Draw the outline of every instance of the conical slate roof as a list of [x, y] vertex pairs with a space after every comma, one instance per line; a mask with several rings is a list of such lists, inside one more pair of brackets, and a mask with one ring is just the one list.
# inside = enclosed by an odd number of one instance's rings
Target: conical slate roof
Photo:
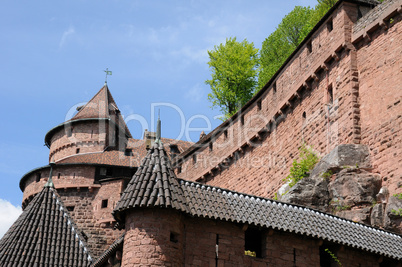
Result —
[[121, 198], [117, 204], [113, 213], [116, 218], [123, 219], [121, 213], [129, 209], [139, 207], [155, 207], [172, 208], [186, 212], [187, 212], [187, 207], [185, 204], [186, 201], [179, 183], [174, 173], [170, 162], [161, 142], [155, 142], [155, 143], [148, 152], [137, 171], [129, 183]]
[[92, 259], [83, 238], [75, 225], [66, 210], [52, 183], [48, 183], [35, 197], [8, 231], [0, 241], [0, 266], [47, 266], [51, 267], [56, 266], [66, 266], [85, 267], [91, 264]]
[[131, 135], [126, 125], [117, 105], [112, 96], [109, 90], [107, 85], [104, 85], [92, 99], [80, 109], [76, 115], [70, 120], [72, 121], [82, 119], [92, 119], [96, 118], [107, 119], [111, 119], [115, 122], [119, 124], [125, 131], [128, 136], [131, 137]]

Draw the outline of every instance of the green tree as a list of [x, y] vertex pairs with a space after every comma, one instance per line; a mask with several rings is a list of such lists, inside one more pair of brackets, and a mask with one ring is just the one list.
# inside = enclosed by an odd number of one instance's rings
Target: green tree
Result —
[[257, 83], [256, 79], [259, 65], [259, 58], [258, 49], [254, 47], [254, 43], [249, 43], [246, 39], [241, 42], [237, 42], [235, 38], [228, 38], [225, 43], [214, 47], [214, 50], [208, 52], [210, 60], [208, 64], [212, 72], [212, 76], [210, 80], [205, 80], [206, 84], [210, 85], [212, 91], [208, 96], [209, 101], [211, 101], [213, 108], [219, 106], [226, 119], [231, 116], [253, 96]]
[[309, 7], [296, 6], [289, 14], [284, 17], [274, 32], [263, 42], [260, 54], [261, 54], [261, 70], [259, 74], [258, 87], [262, 88], [276, 72], [295, 49], [302, 41], [308, 33], [305, 32], [306, 25], [310, 22], [311, 17], [313, 16], [314, 10]]
[[314, 8], [314, 13], [313, 11], [312, 15], [306, 24], [303, 30], [303, 35], [306, 36], [329, 10], [338, 0], [318, 0], [317, 4]]

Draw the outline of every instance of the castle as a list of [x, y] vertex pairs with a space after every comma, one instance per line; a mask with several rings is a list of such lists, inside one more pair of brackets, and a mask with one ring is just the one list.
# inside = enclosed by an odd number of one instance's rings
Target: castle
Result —
[[[340, 0], [326, 14], [267, 84], [237, 113], [194, 144], [187, 142], [162, 138], [160, 122], [156, 133], [145, 131], [143, 140], [133, 139], [106, 84], [87, 104], [81, 107], [73, 118], [49, 130], [45, 137], [45, 143], [49, 148], [49, 165], [32, 170], [21, 178], [20, 187], [23, 192], [23, 213], [0, 241], [0, 266], [303, 266], [334, 266], [338, 260], [345, 266], [402, 266], [402, 170], [401, 166], [402, 76], [401, 0], [388, 0], [380, 4], [373, 0]], [[282, 193], [286, 177], [302, 143], [307, 144], [323, 156], [308, 178]], [[271, 199], [277, 195], [281, 201]]]

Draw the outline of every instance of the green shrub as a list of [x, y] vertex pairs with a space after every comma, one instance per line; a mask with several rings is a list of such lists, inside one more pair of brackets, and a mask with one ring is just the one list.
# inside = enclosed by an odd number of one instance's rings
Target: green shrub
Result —
[[400, 207], [398, 210], [393, 209], [392, 208], [391, 213], [397, 216], [402, 216], [402, 210]]
[[322, 176], [324, 180], [328, 180], [333, 174], [334, 173], [330, 170], [328, 171], [323, 173]]
[[303, 143], [299, 150], [299, 161], [295, 160], [293, 161], [292, 166], [290, 169], [290, 173], [286, 178], [286, 179], [289, 183], [290, 188], [296, 184], [296, 183], [305, 177], [307, 177], [310, 170], [312, 170], [319, 160], [319, 157], [309, 148], [304, 144]]
[[256, 257], [256, 252], [248, 250], [246, 252], [245, 250], [245, 255], [253, 257]]
[[400, 200], [402, 200], [402, 193], [398, 193], [400, 194], [393, 194], [395, 195], [392, 195]]

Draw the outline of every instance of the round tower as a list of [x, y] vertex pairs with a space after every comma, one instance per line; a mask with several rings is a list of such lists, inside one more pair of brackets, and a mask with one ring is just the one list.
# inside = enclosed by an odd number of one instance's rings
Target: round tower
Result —
[[[52, 177], [55, 187], [73, 218], [86, 237], [88, 245], [95, 256], [100, 253], [111, 243], [121, 235], [120, 231], [114, 229], [115, 221], [111, 213], [126, 185], [136, 170], [137, 165], [133, 165], [131, 160], [132, 154], [126, 152], [126, 148], [131, 135], [106, 84], [88, 103], [78, 109], [77, 113], [73, 118], [54, 127], [45, 135], [45, 143], [49, 148], [49, 162], [54, 162]], [[23, 176], [20, 182], [20, 187], [23, 192], [23, 209], [27, 206], [36, 194], [40, 192], [49, 178], [50, 170], [50, 164], [33, 170]]]

